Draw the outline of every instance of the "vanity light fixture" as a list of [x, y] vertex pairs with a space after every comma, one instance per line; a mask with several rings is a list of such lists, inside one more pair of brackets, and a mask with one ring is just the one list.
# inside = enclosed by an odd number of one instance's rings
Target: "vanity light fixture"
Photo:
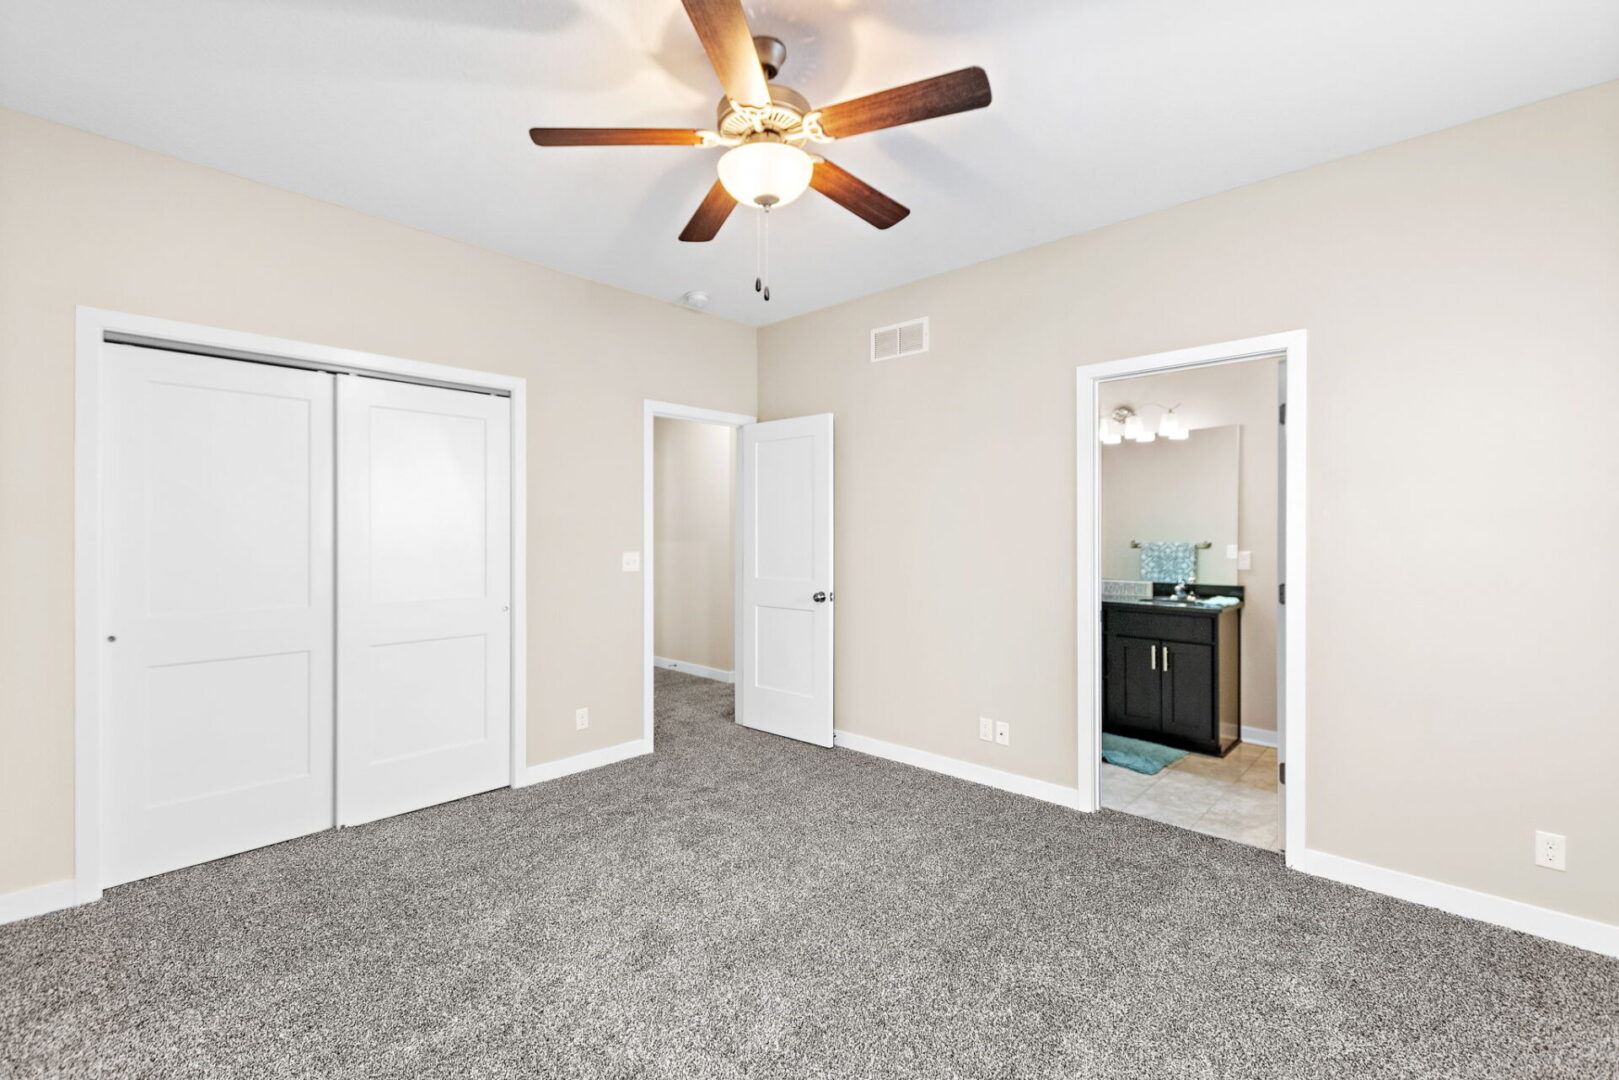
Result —
[[1149, 403], [1141, 407], [1161, 409], [1164, 414], [1155, 429], [1148, 426], [1131, 406], [1120, 406], [1101, 419], [1099, 425], [1099, 437], [1102, 444], [1117, 445], [1126, 439], [1140, 443], [1151, 443], [1158, 435], [1173, 440], [1183, 440], [1189, 437], [1189, 431], [1178, 416], [1179, 405], [1170, 407]]

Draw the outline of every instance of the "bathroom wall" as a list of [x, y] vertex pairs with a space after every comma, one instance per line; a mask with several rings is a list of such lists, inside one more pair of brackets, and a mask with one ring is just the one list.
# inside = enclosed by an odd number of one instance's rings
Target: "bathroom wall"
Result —
[[655, 656], [728, 672], [733, 669], [735, 429], [729, 426], [658, 417], [654, 422]]
[[1239, 459], [1242, 430], [1239, 424], [1190, 430], [1182, 441], [1159, 438], [1147, 443], [1128, 441], [1100, 447], [1099, 491], [1100, 561], [1103, 579], [1152, 580], [1143, 571], [1142, 552], [1131, 543], [1166, 542], [1206, 543], [1210, 546], [1194, 550], [1195, 564], [1189, 581], [1205, 584], [1238, 585], [1238, 560], [1229, 553], [1230, 546], [1238, 544]]

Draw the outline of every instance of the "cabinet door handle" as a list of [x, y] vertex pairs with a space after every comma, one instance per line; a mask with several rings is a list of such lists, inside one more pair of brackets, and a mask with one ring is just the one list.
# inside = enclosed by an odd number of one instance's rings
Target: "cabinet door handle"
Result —
[[1155, 644], [1150, 646], [1151, 660], [1150, 658], [1151, 670], [1156, 671], [1157, 669], [1157, 652], [1158, 646]]
[[1170, 650], [1166, 644], [1163, 648], [1163, 671], [1167, 673], [1170, 669]]

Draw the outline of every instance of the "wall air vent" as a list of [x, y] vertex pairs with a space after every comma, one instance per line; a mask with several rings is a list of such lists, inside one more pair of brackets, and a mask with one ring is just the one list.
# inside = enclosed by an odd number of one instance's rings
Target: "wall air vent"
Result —
[[871, 330], [871, 346], [870, 361], [877, 362], [925, 353], [929, 348], [929, 321], [927, 317], [908, 322], [879, 328]]

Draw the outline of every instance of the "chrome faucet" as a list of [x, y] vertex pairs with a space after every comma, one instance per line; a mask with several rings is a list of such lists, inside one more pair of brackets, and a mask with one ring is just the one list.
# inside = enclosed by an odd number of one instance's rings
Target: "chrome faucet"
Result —
[[1174, 598], [1179, 601], [1196, 600], [1195, 593], [1188, 589], [1188, 583], [1184, 578], [1175, 586], [1174, 593]]

